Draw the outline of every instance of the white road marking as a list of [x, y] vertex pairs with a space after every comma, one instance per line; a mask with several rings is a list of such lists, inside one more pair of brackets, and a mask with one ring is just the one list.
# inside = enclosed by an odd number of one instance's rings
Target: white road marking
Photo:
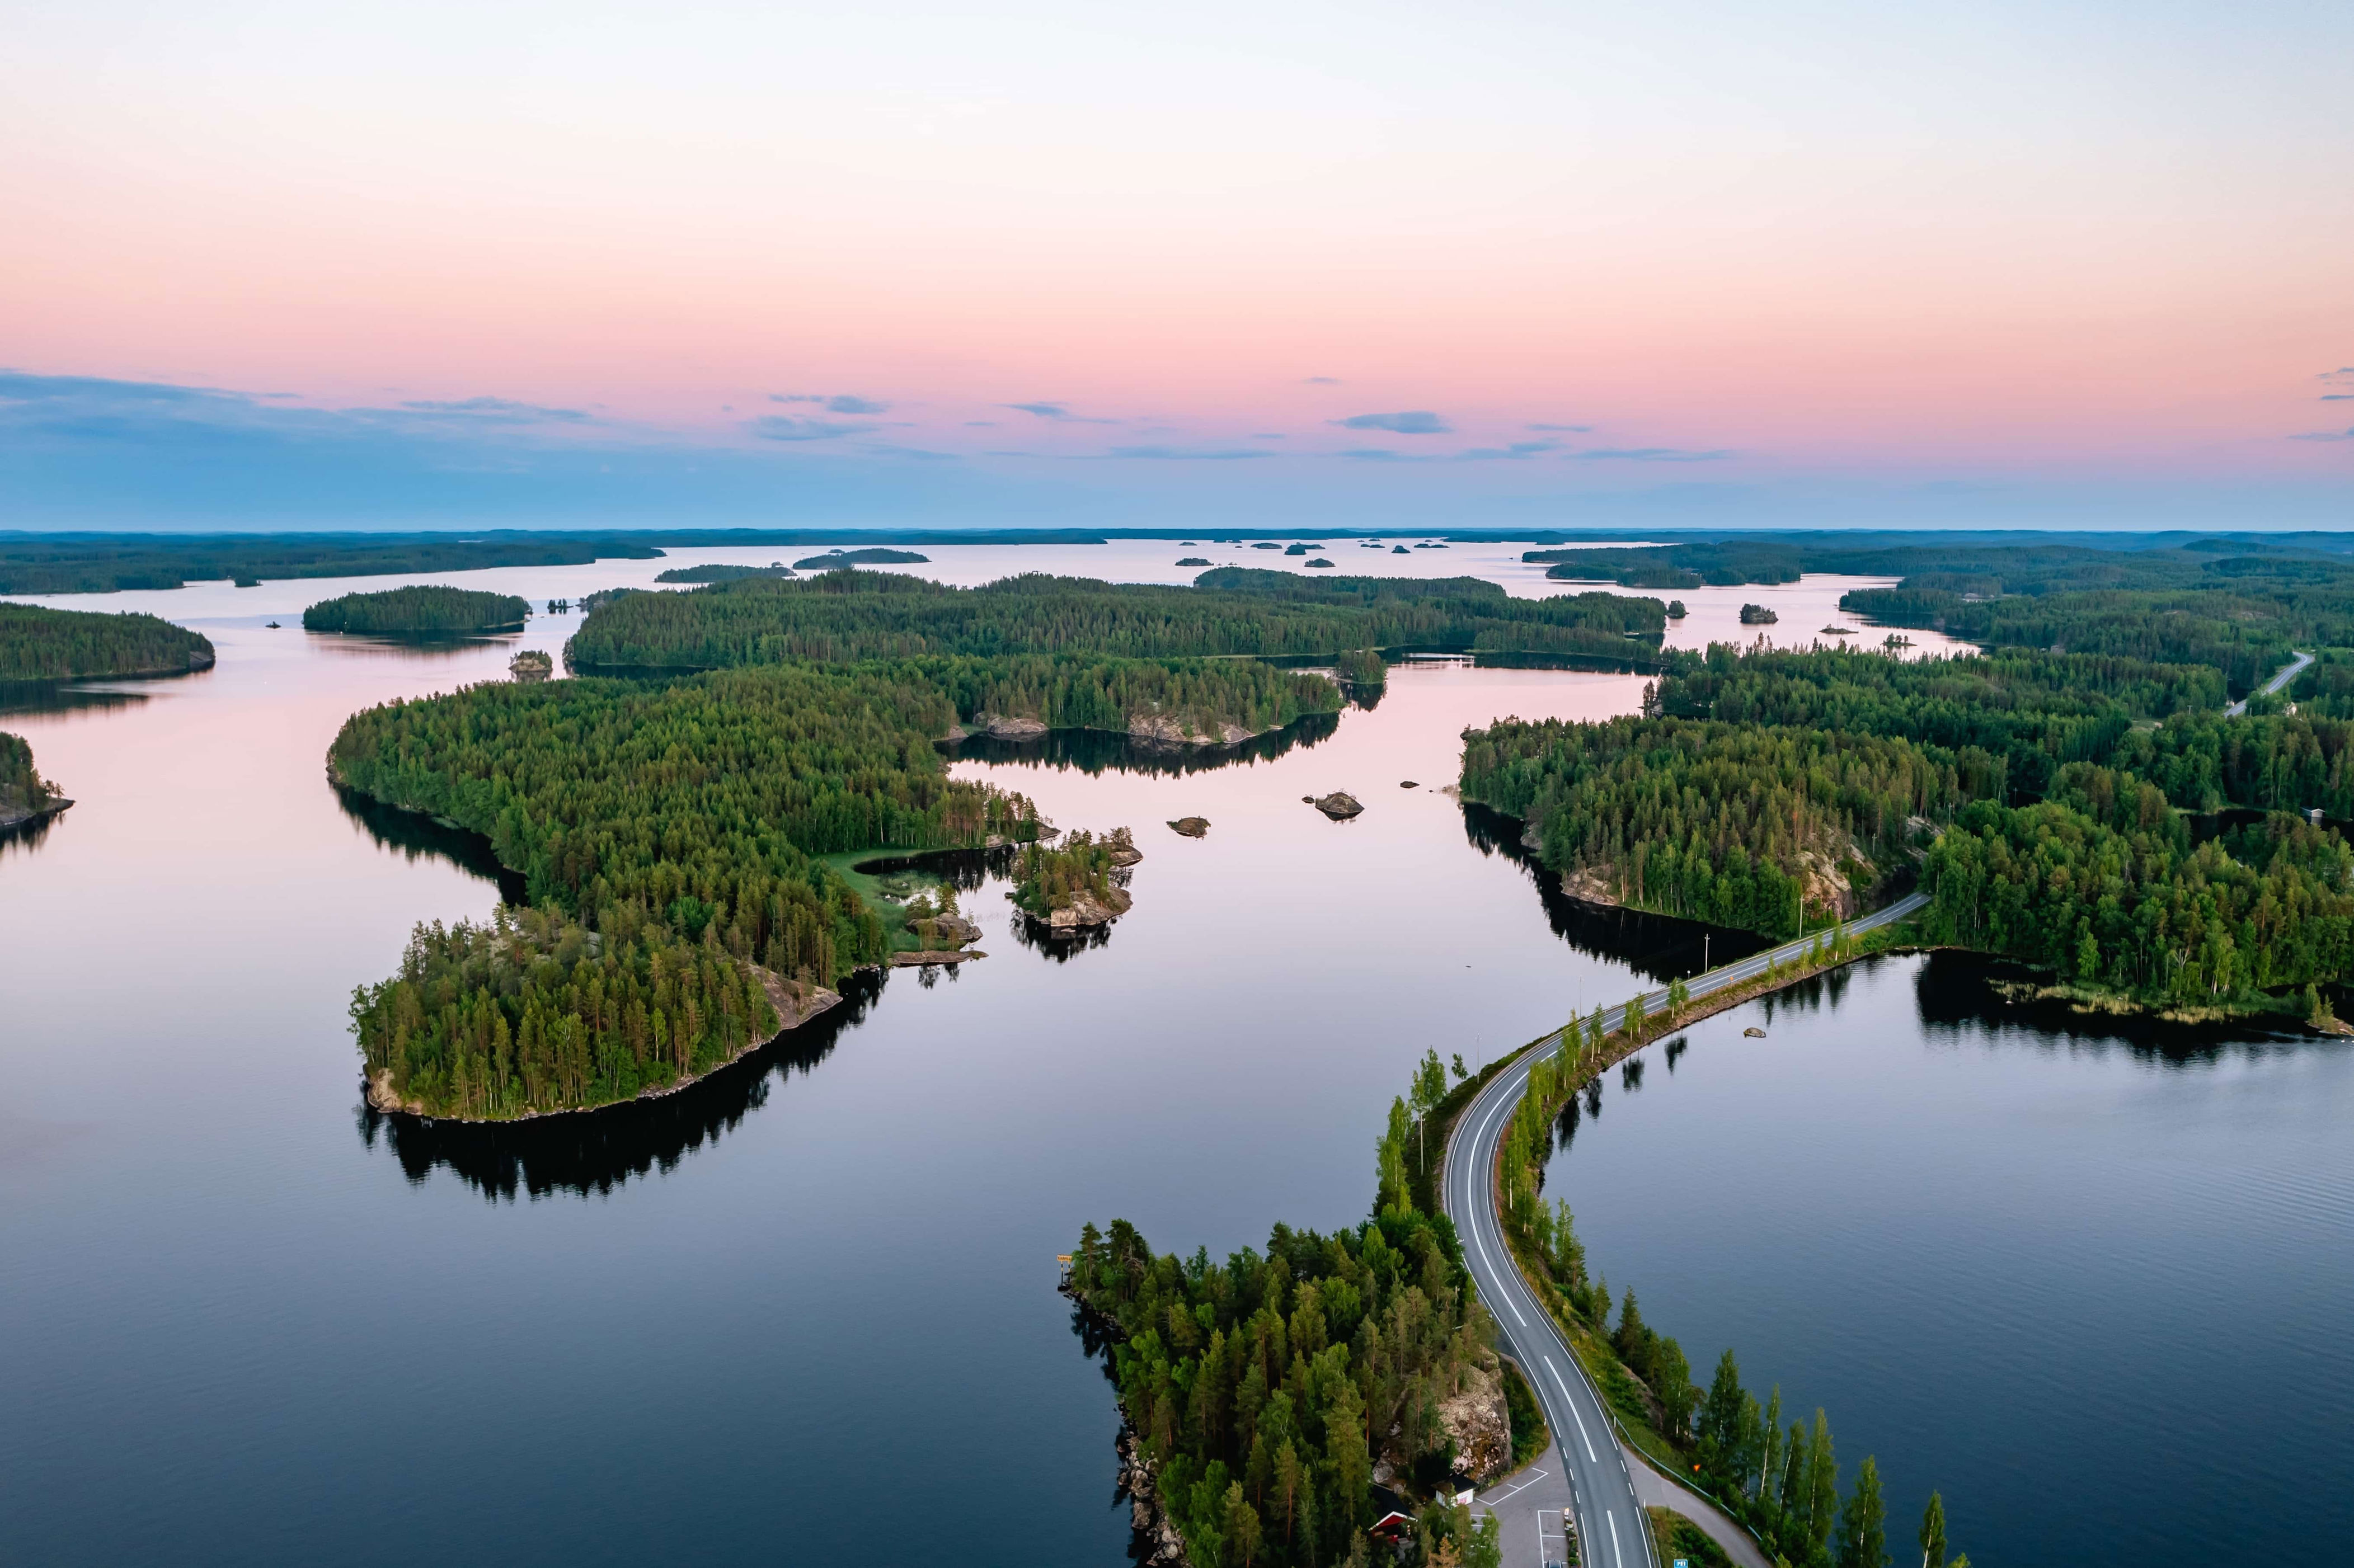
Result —
[[1620, 1550], [1615, 1521], [1615, 1510], [1608, 1510], [1606, 1515], [1611, 1539], [1614, 1563], [1618, 1568], [1623, 1568], [1623, 1556]]
[[1598, 1465], [1598, 1457], [1594, 1448], [1574, 1398], [1570, 1393], [1557, 1369], [1547, 1355], [1545, 1362], [1575, 1421], [1591, 1462]]
[[[1479, 1222], [1479, 1212], [1482, 1206], [1474, 1202], [1471, 1216], [1475, 1245], [1479, 1247], [1482, 1260], [1491, 1277], [1497, 1279], [1506, 1303], [1523, 1328], [1528, 1327], [1528, 1321], [1519, 1309], [1510, 1292], [1501, 1288], [1502, 1276], [1496, 1268], [1486, 1246]], [[1474, 1173], [1479, 1167], [1478, 1157], [1480, 1141], [1486, 1138], [1489, 1128], [1503, 1108], [1501, 1100], [1484, 1121], [1473, 1142]]]
[[1507, 1500], [1512, 1496], [1546, 1478], [1547, 1472], [1535, 1470], [1529, 1473], [1529, 1478], [1519, 1485], [1500, 1493], [1493, 1493], [1478, 1500], [1490, 1507], [1503, 1500]]

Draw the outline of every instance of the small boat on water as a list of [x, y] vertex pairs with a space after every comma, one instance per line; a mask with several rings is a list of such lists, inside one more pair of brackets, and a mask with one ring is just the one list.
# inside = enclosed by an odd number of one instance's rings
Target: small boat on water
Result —
[[281, 629], [281, 623], [273, 620], [266, 623], [266, 629]]

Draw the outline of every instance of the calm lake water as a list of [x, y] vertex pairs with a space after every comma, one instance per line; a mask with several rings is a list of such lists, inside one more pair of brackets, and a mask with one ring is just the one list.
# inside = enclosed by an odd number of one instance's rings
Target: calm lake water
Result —
[[[1329, 1229], [1363, 1215], [1381, 1117], [1426, 1046], [1476, 1062], [1696, 960], [1697, 927], [1584, 912], [1543, 893], [1497, 822], [1447, 798], [1462, 728], [1502, 714], [1600, 717], [1635, 705], [1640, 677], [1426, 665], [1399, 671], [1380, 703], [1216, 768], [1166, 768], [1085, 742], [963, 758], [956, 767], [1024, 790], [1062, 826], [1136, 830], [1135, 908], [1099, 944], [1053, 953], [1023, 940], [986, 868], [965, 867], [990, 958], [955, 975], [866, 980], [834, 1014], [691, 1092], [644, 1107], [511, 1129], [428, 1128], [364, 1114], [345, 1012], [352, 989], [391, 969], [412, 921], [482, 916], [498, 888], [469, 840], [341, 799], [323, 776], [325, 747], [354, 708], [498, 676], [519, 640], [424, 649], [294, 630], [302, 605], [355, 585], [323, 581], [62, 601], [165, 613], [213, 637], [221, 663], [199, 677], [25, 699], [0, 718], [80, 803], [41, 835], [0, 846], [0, 1553], [12, 1563], [821, 1562], [1113, 1564], [1126, 1560], [1108, 1391], [1074, 1338], [1054, 1266], [1087, 1219], [1132, 1218], [1164, 1249], [1258, 1244], [1274, 1220]], [[2348, 1360], [2331, 1320], [2347, 1299], [2349, 1054], [2312, 1044], [2167, 1051], [2072, 1034], [1889, 962], [1744, 1044], [1730, 1013], [1628, 1094], [1616, 1076], [1555, 1170], [1600, 1266], [1703, 1364], [1726, 1341], [1795, 1405], [1827, 1404], [1849, 1464], [1876, 1451], [1903, 1510], [1934, 1479], [1979, 1562], [2211, 1561], [2263, 1540], [2327, 1541], [2346, 1520]], [[934, 574], [982, 581], [1014, 566], [1134, 578], [1180, 552], [1158, 544], [1050, 551], [927, 546]], [[1731, 635], [1740, 602], [1778, 594], [1784, 633], [1830, 620], [1841, 582], [1695, 591], [1679, 642]], [[773, 558], [764, 548], [464, 577], [539, 600], [633, 581], [682, 560]], [[1459, 547], [1429, 559], [1542, 592], [1534, 569]], [[1342, 788], [1368, 803], [1359, 821], [1331, 824], [1299, 799]], [[554, 650], [578, 618], [541, 617], [518, 641]], [[1192, 813], [1214, 824], [1200, 842], [1161, 825]]]

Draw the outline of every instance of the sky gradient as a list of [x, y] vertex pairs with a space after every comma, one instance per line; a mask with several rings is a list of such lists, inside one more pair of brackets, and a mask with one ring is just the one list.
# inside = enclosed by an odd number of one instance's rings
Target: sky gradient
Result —
[[97, 0], [16, 16], [0, 68], [0, 527], [631, 523], [1734, 524], [2320, 526], [2354, 522], [2354, 160], [2343, 78], [2354, 18], [2345, 5], [1580, 5], [794, 7], [221, 4], [196, 9]]

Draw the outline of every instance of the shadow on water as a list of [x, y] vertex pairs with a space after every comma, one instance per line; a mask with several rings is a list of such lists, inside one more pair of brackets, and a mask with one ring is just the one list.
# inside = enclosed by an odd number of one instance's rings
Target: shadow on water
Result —
[[631, 1179], [673, 1171], [685, 1156], [734, 1129], [748, 1114], [766, 1105], [773, 1083], [810, 1071], [831, 1054], [841, 1033], [860, 1022], [884, 990], [885, 976], [865, 970], [842, 981], [843, 1003], [798, 1029], [786, 1032], [741, 1060], [674, 1094], [517, 1123], [481, 1123], [383, 1114], [361, 1100], [356, 1126], [364, 1144], [373, 1150], [381, 1139], [411, 1182], [421, 1184], [436, 1168], [446, 1168], [493, 1202], [565, 1193], [608, 1194]]
[[146, 692], [88, 687], [67, 683], [0, 681], [0, 715], [33, 715], [69, 713], [122, 708], [142, 704], [150, 699]]
[[514, 645], [521, 634], [521, 628], [501, 633], [423, 633], [403, 634], [303, 631], [309, 644], [340, 656], [433, 660], [451, 658], [488, 646]]
[[1485, 855], [1501, 855], [1520, 865], [1533, 883], [1553, 932], [1575, 948], [1628, 964], [1645, 979], [1662, 982], [1747, 956], [1772, 945], [1765, 936], [1637, 910], [1600, 906], [1572, 898], [1561, 890], [1558, 877], [1547, 871], [1521, 842], [1519, 821], [1468, 800], [1462, 804], [1467, 839]]
[[1017, 943], [1038, 953], [1043, 958], [1056, 963], [1067, 962], [1079, 953], [1106, 947], [1113, 938], [1111, 923], [1055, 934], [1016, 908], [1009, 913], [1008, 932]]
[[1334, 734], [1341, 719], [1338, 714], [1308, 715], [1281, 730], [1227, 747], [1186, 747], [1143, 743], [1116, 732], [1093, 730], [1053, 730], [1034, 740], [1013, 741], [976, 735], [947, 747], [949, 759], [1079, 770], [1091, 776], [1109, 771], [1178, 776], [1278, 758], [1296, 748], [1312, 747]]
[[436, 855], [497, 886], [502, 903], [519, 904], [528, 901], [525, 877], [499, 864], [486, 838], [469, 830], [377, 800], [359, 791], [339, 785], [333, 786], [344, 811], [381, 847], [411, 861]]
[[38, 848], [56, 824], [69, 812], [59, 812], [34, 819], [12, 827], [0, 826], [0, 860], [17, 853], [30, 853]]
[[1939, 1044], [2021, 1044], [2047, 1051], [2102, 1051], [2120, 1047], [2139, 1060], [2181, 1065], [2213, 1064], [2232, 1055], [2266, 1055], [2323, 1045], [2341, 1049], [2344, 1043], [2314, 1034], [2285, 1017], [2253, 1017], [2206, 1022], [2176, 1022], [2151, 1012], [2113, 1013], [2079, 1008], [2064, 1000], [2037, 997], [2033, 992], [2052, 983], [2052, 974], [2013, 960], [1957, 950], [1929, 953], [1914, 980], [1919, 1015], [1928, 1038]]

